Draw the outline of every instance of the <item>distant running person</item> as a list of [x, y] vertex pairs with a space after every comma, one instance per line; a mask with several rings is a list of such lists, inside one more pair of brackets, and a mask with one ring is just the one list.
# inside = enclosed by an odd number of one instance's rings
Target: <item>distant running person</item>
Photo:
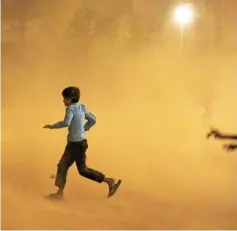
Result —
[[[207, 138], [214, 137], [216, 139], [228, 139], [237, 140], [237, 135], [223, 134], [217, 130], [216, 129], [212, 129], [207, 135]], [[223, 148], [227, 150], [228, 151], [233, 151], [237, 149], [237, 144], [229, 143], [231, 144], [224, 144]]]
[[[109, 197], [113, 196], [116, 192], [122, 181], [119, 179], [116, 183], [115, 179], [106, 177], [103, 173], [100, 172], [87, 167], [86, 162], [86, 151], [88, 147], [85, 131], [89, 131], [90, 128], [96, 123], [96, 119], [94, 115], [88, 111], [85, 105], [79, 104], [80, 94], [80, 89], [76, 87], [68, 87], [63, 90], [62, 93], [64, 105], [66, 106], [66, 114], [64, 120], [56, 123], [52, 125], [46, 125], [42, 128], [49, 129], [58, 129], [68, 127], [67, 145], [63, 154], [57, 166], [58, 167], [55, 181], [55, 185], [59, 188], [57, 192], [49, 195], [50, 197], [57, 198], [63, 198], [64, 188], [66, 183], [68, 170], [73, 164], [75, 161], [79, 174], [84, 177], [99, 183], [103, 182], [107, 184], [109, 189], [108, 196]], [[88, 121], [85, 123], [85, 119]]]

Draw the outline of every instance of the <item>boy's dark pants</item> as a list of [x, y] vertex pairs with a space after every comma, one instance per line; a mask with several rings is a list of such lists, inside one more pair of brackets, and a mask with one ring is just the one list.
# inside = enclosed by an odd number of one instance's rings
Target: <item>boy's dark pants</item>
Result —
[[104, 181], [105, 175], [95, 170], [86, 167], [86, 151], [88, 148], [87, 140], [85, 138], [85, 140], [78, 142], [68, 142], [63, 155], [62, 156], [58, 165], [56, 166], [58, 167], [57, 174], [55, 182], [55, 185], [61, 189], [64, 189], [66, 183], [67, 173], [68, 170], [72, 165], [75, 162], [80, 175], [87, 178], [97, 182], [100, 183]]

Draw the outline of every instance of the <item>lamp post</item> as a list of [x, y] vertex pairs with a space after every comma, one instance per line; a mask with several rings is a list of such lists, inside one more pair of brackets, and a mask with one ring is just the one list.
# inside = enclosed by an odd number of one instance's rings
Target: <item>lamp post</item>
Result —
[[183, 55], [184, 37], [186, 28], [192, 24], [194, 19], [194, 10], [192, 5], [190, 4], [183, 4], [179, 5], [175, 8], [173, 13], [173, 17], [175, 24], [179, 27], [180, 39], [180, 53], [182, 57]]

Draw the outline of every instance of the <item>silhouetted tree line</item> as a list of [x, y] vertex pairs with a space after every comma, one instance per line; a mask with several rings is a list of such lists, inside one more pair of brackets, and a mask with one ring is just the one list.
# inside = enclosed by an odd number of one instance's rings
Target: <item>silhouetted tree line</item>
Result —
[[[21, 42], [25, 42], [25, 36], [27, 28], [27, 22], [33, 19], [40, 18], [44, 19], [45, 30], [49, 35], [60, 40], [59, 36], [70, 38], [78, 38], [82, 36], [94, 37], [99, 36], [108, 36], [114, 39], [120, 37], [124, 37], [128, 39], [147, 39], [155, 33], [161, 33], [165, 18], [169, 10], [170, 5], [180, 2], [176, 0], [89, 0], [2, 0], [2, 20], [14, 20], [18, 23], [11, 29], [19, 32]], [[220, 38], [223, 30], [223, 21], [225, 8], [232, 7], [224, 4], [223, 0], [200, 0], [198, 4], [203, 3], [208, 13], [213, 13], [215, 22], [216, 38]], [[148, 4], [149, 1], [152, 11], [153, 16], [149, 12], [143, 14], [142, 4]], [[205, 18], [199, 25], [205, 24]], [[195, 2], [190, 0], [189, 2]]]

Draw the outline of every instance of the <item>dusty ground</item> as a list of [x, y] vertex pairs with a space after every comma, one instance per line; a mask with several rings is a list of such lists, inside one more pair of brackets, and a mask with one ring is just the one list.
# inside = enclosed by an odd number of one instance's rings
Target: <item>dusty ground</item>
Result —
[[[237, 199], [236, 169], [237, 154], [224, 152], [219, 141], [206, 140], [205, 135], [211, 125], [228, 132], [236, 132], [236, 58], [230, 55], [218, 59], [215, 55], [205, 59], [189, 59], [185, 61], [166, 52], [161, 55], [144, 51], [136, 55], [112, 54], [106, 49], [107, 58], [98, 59], [98, 54], [106, 55], [104, 50], [95, 49], [84, 65], [67, 65], [63, 60], [41, 55], [35, 63], [30, 58], [20, 62], [14, 55], [5, 56], [3, 64], [2, 89], [3, 93], [2, 120], [2, 229], [237, 229]], [[46, 131], [41, 128], [44, 124], [56, 122], [65, 116], [61, 96], [62, 88], [69, 85], [79, 85], [82, 91], [82, 100], [97, 117], [98, 123], [88, 134], [89, 147], [88, 154], [88, 165], [102, 171], [110, 176], [123, 178], [123, 182], [116, 196], [108, 200], [105, 196], [107, 192], [106, 186], [97, 184], [79, 177], [74, 165], [70, 171], [66, 191], [66, 200], [58, 202], [47, 201], [44, 196], [55, 190], [53, 181], [48, 177], [56, 171], [56, 166], [65, 146], [66, 130], [58, 131]]]

